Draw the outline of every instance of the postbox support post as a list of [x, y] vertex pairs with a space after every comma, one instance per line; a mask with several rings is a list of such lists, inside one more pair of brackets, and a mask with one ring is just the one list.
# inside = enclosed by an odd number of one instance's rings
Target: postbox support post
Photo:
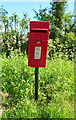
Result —
[[39, 67], [35, 67], [35, 100], [39, 99], [38, 98], [38, 71]]

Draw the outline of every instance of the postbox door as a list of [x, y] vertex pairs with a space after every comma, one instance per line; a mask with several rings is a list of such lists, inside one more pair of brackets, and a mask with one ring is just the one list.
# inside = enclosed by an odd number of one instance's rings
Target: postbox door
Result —
[[33, 45], [29, 47], [29, 51], [31, 51], [29, 54], [29, 56], [28, 65], [34, 67], [34, 66], [37, 67], [45, 67], [46, 63], [46, 57], [47, 53], [48, 41], [47, 42], [43, 42], [40, 44], [31, 44]]

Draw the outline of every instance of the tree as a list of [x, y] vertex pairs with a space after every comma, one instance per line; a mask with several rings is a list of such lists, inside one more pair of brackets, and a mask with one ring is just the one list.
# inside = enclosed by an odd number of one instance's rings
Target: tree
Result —
[[16, 12], [9, 17], [7, 16], [8, 12], [2, 7], [4, 6], [1, 6], [0, 11], [0, 29], [2, 37], [0, 36], [2, 40], [3, 45], [2, 43], [3, 49], [2, 47], [2, 52], [5, 52], [6, 53], [6, 57], [8, 57], [10, 55], [10, 51], [13, 50], [17, 49], [22, 50], [20, 51], [24, 53], [26, 49], [27, 52], [27, 45], [26, 41], [28, 32], [28, 27], [29, 29], [28, 24], [29, 26], [30, 17], [29, 19], [27, 13], [24, 13], [23, 17], [20, 21], [18, 14], [16, 14]]
[[[63, 28], [63, 16], [65, 12], [66, 2], [50, 2], [51, 8], [49, 11], [50, 14], [51, 12], [52, 16], [52, 21], [51, 34], [51, 38], [55, 39], [54, 40], [58, 37], [61, 37], [62, 36]], [[60, 28], [60, 33], [59, 31]]]
[[3, 17], [8, 14], [8, 10], [7, 12], [3, 7], [3, 4], [0, 9], [0, 21], [2, 18]]
[[67, 2], [50, 2], [50, 8], [47, 8], [41, 9], [41, 6], [38, 13], [36, 10], [34, 10], [35, 14], [35, 16], [34, 17], [41, 21], [49, 21], [51, 24], [51, 37], [54, 41], [58, 36], [61, 36], [62, 35], [63, 25], [63, 16], [65, 11], [66, 3]]
[[4, 25], [5, 32], [6, 34], [6, 30], [8, 27], [8, 17], [6, 15], [9, 13], [3, 8], [3, 4], [0, 9], [0, 19], [1, 23], [5, 24]]
[[51, 22], [52, 18], [52, 14], [49, 14], [49, 10], [48, 9], [50, 8], [47, 7], [43, 9], [41, 7], [41, 5], [38, 13], [35, 9], [33, 9], [35, 13], [35, 14], [34, 18], [38, 18], [36, 19], [42, 21], [47, 21]]
[[12, 16], [14, 21], [14, 27], [15, 31], [17, 31], [19, 19], [18, 13], [17, 15], [15, 11], [15, 13], [11, 15], [14, 15]]
[[12, 33], [13, 28], [14, 30], [13, 24], [14, 20], [14, 16], [13, 15], [9, 17], [9, 27]]
[[[20, 23], [20, 30], [19, 28], [20, 34], [20, 44], [21, 44], [20, 48], [21, 52], [25, 53], [25, 50], [28, 55], [28, 36], [29, 30], [28, 32], [29, 27], [29, 23], [30, 19], [27, 14], [28, 13], [24, 13], [23, 16], [23, 17], [19, 23]], [[25, 39], [24, 37], [25, 35]]]
[[30, 19], [27, 14], [28, 13], [24, 13], [23, 16], [23, 17], [19, 23], [20, 25], [20, 34], [23, 35], [27, 32], [28, 32], [28, 30], [29, 26], [28, 28]]
[[63, 17], [63, 21], [64, 21], [63, 25], [64, 29], [63, 27], [64, 30], [63, 30], [66, 35], [67, 31], [69, 34], [69, 32], [73, 32], [74, 30], [75, 23], [74, 20], [74, 15], [70, 13], [66, 13], [68, 14], [64, 14]]
[[[61, 29], [63, 28], [63, 14], [64, 16], [66, 2], [52, 2], [50, 3], [51, 7], [53, 19], [53, 23], [55, 24], [55, 26]], [[49, 13], [51, 12], [50, 10]]]

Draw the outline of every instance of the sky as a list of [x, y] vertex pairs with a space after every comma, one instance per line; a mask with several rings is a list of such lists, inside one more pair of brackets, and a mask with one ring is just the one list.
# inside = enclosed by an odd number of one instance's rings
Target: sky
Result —
[[[33, 10], [34, 8], [37, 12], [39, 9], [41, 4], [41, 8], [49, 7], [50, 6], [49, 2], [50, 4], [49, 0], [46, 1], [48, 2], [30, 2], [32, 1], [28, 2], [20, 2], [22, 1], [18, 2], [12, 2], [13, 1], [11, 0], [11, 2], [7, 2], [5, 2], [10, 0], [1, 0], [3, 1], [0, 0], [0, 6], [3, 5], [5, 10], [9, 11], [8, 12], [8, 16], [10, 16], [14, 13], [16, 12], [19, 16], [21, 19], [22, 17], [24, 12], [28, 14], [28, 18], [29, 17], [32, 19], [30, 20], [35, 20], [37, 19], [33, 18], [35, 15], [34, 11]], [[66, 12], [70, 12], [73, 13], [74, 11], [74, 2], [72, 1], [73, 2], [68, 2], [68, 6], [67, 7]], [[18, 0], [14, 0], [16, 1]]]

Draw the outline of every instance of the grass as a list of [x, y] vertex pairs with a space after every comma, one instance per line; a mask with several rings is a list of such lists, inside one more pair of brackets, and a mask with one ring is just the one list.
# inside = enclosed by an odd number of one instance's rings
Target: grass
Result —
[[39, 96], [38, 101], [35, 101], [34, 98], [34, 90], [35, 88], [34, 83], [35, 79], [34, 72], [35, 68], [33, 67], [28, 67], [27, 63], [27, 59], [26, 55], [25, 57], [21, 55], [19, 56], [16, 55], [16, 56], [6, 59], [8, 58], [3, 58], [2, 61], [2, 89], [3, 93], [8, 93], [8, 95], [7, 97], [3, 99], [3, 106], [5, 106], [5, 110], [2, 116], [2, 118], [74, 118], [74, 69], [74, 65], [73, 61], [64, 60], [60, 58], [56, 58], [52, 60], [48, 60], [47, 58], [47, 64], [46, 68], [39, 68], [39, 91], [38, 89]]

